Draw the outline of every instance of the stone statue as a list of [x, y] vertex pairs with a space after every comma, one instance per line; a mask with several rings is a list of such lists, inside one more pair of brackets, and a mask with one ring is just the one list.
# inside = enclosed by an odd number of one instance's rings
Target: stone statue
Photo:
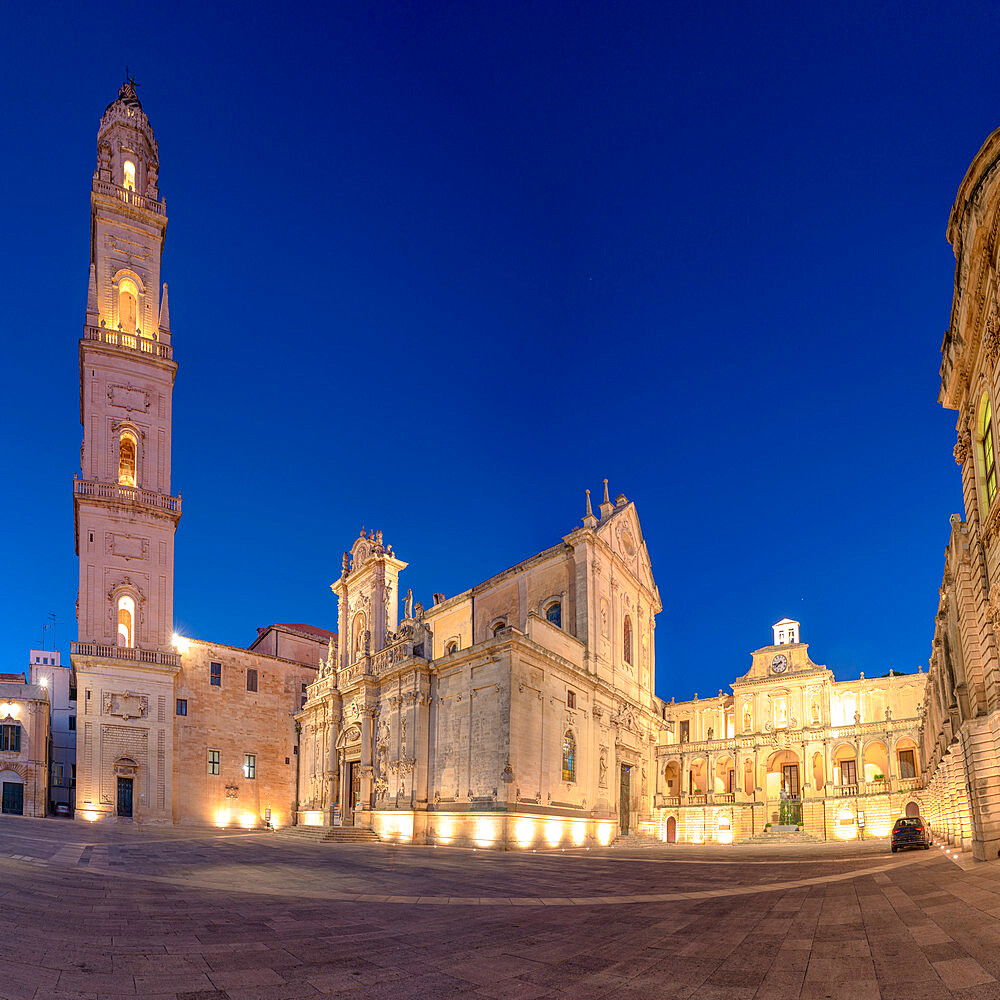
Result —
[[608, 769], [607, 758], [607, 750], [602, 748], [599, 761], [599, 782], [601, 787], [605, 787], [607, 783], [607, 773]]
[[711, 742], [714, 738], [714, 727], [708, 727], [707, 732], [707, 740]]
[[342, 573], [345, 577], [349, 574], [350, 570], [350, 558], [349, 553], [345, 551], [342, 558]]
[[414, 605], [413, 615], [415, 619], [422, 619], [424, 614], [424, 608], [421, 602], [416, 602]]
[[404, 619], [412, 619], [413, 605], [412, 588], [408, 588], [404, 601]]
[[855, 725], [860, 726], [861, 722], [861, 714], [859, 710], [855, 710], [854, 717]]

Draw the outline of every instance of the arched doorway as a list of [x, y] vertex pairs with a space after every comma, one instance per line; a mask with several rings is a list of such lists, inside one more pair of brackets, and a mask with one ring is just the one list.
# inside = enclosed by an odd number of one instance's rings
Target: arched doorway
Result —
[[911, 801], [907, 803], [905, 811], [905, 816], [914, 818], [919, 816], [919, 810], [917, 802], [911, 800]]
[[667, 818], [666, 829], [666, 842], [671, 844], [676, 843], [677, 836], [676, 831], [676, 821], [675, 817], [671, 816]]

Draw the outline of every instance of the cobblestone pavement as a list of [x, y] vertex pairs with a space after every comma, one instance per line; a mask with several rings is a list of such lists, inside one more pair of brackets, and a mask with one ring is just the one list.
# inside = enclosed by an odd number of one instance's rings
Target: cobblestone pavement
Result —
[[346, 998], [630, 998], [901, 998], [1000, 998], [1000, 863], [972, 864], [937, 851], [891, 855], [884, 842], [775, 849], [679, 847], [510, 854], [440, 848], [313, 844], [274, 835], [90, 825], [63, 820], [32, 821], [3, 816], [0, 829], [0, 997], [183, 1000], [288, 1000], [335, 995]]

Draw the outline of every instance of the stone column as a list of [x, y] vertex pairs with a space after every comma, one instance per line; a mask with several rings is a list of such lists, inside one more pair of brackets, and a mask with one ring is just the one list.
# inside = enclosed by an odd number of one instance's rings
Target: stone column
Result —
[[328, 729], [329, 736], [328, 757], [326, 769], [328, 783], [326, 800], [328, 813], [327, 822], [332, 826], [333, 820], [334, 805], [338, 796], [338, 758], [339, 754], [336, 748], [340, 733], [339, 718], [341, 714], [334, 698], [330, 698]]
[[361, 775], [359, 796], [362, 815], [360, 825], [365, 826], [371, 826], [371, 807], [373, 783], [373, 726], [374, 708], [365, 706], [362, 711], [361, 758]]

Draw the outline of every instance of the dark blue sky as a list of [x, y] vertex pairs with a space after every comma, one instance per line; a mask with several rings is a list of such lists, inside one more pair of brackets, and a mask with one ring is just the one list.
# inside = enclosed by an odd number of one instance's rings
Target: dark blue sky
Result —
[[6, 9], [0, 66], [4, 216], [5, 363], [0, 368], [0, 408], [5, 440], [2, 669], [21, 668], [49, 610], [59, 615], [58, 645], [68, 656], [76, 588], [71, 481], [79, 465], [77, 346], [85, 314], [90, 194], [98, 120], [129, 63], [161, 146], [160, 184], [171, 217], [164, 262], [177, 361], [172, 487], [185, 496], [176, 549], [175, 620], [185, 634], [245, 646], [271, 620], [336, 626], [331, 584], [360, 525], [383, 528], [418, 599], [459, 591], [552, 544], [580, 522], [584, 487], [598, 492], [603, 476], [637, 503], [664, 605], [657, 627], [657, 690], [663, 697], [712, 693], [749, 667], [749, 651], [770, 641], [769, 624], [785, 615], [800, 619], [813, 657], [843, 677], [926, 664], [950, 514], [962, 508], [952, 415], [936, 405], [939, 347], [949, 313], [954, 265], [944, 226], [964, 169], [1000, 117], [995, 61], [1000, 20], [991, 4], [844, 4], [820, 6], [503, 3], [239, 6], [136, 9], [132, 4], [25, 6]]

